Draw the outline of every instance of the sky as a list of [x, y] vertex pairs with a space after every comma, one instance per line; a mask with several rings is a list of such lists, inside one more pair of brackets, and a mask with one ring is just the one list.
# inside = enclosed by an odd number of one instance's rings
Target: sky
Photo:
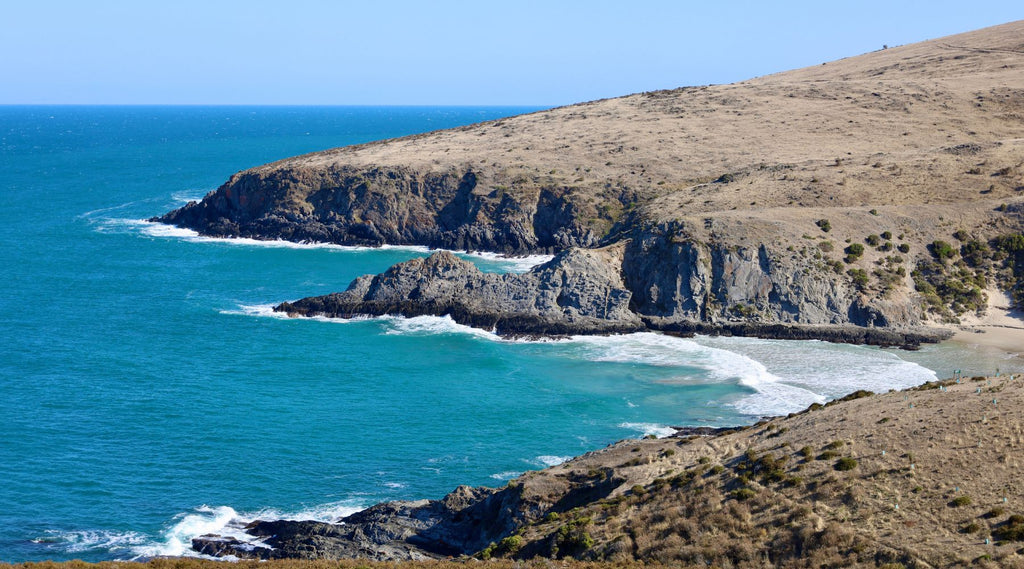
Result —
[[933, 38], [1024, 18], [1024, 2], [1015, 1], [796, 1], [792, 2], [596, 0], [580, 1], [334, 0], [128, 0], [5, 0], [0, 29], [0, 104], [232, 104], [311, 105], [560, 105], [665, 88], [731, 82]]

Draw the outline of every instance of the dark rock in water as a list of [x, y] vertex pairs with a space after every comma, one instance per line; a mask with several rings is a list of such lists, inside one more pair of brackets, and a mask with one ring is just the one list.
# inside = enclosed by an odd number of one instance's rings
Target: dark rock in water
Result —
[[280, 520], [272, 521], [254, 521], [244, 530], [255, 539], [251, 542], [211, 535], [194, 538], [191, 546], [198, 552], [217, 557], [234, 556], [245, 559], [281, 559], [286, 558], [321, 559], [362, 558], [376, 560], [419, 560], [471, 554], [510, 534], [527, 520], [541, 515], [543, 504], [536, 498], [524, 499], [522, 488], [512, 486], [499, 490], [461, 486], [441, 500], [403, 501], [382, 503], [344, 518], [337, 523]]
[[634, 332], [644, 329], [643, 323], [629, 308], [631, 293], [624, 286], [616, 263], [620, 249], [592, 250], [571, 249], [526, 274], [484, 274], [472, 264], [448, 252], [438, 252], [425, 259], [416, 259], [395, 265], [380, 275], [359, 277], [343, 292], [281, 304], [274, 309], [291, 315], [339, 317], [392, 314], [410, 317], [425, 315], [449, 316], [458, 323], [494, 331], [502, 336], [549, 336], [581, 334]]

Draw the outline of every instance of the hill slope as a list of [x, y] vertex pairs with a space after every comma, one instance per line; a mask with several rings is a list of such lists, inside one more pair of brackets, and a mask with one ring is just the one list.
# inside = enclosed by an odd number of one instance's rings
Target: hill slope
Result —
[[985, 307], [985, 289], [999, 279], [1008, 287], [1018, 282], [1011, 263], [1024, 247], [994, 238], [1020, 234], [1024, 221], [1024, 21], [731, 84], [677, 89], [586, 103], [444, 131], [298, 156], [241, 172], [202, 200], [157, 219], [210, 234], [360, 244], [421, 244], [435, 247], [523, 253], [626, 243], [620, 266], [631, 309], [655, 327], [727, 326], [731, 323], [913, 327]]
[[250, 557], [364, 557], [380, 559], [413, 559], [465, 555], [524, 558], [538, 557], [617, 561], [639, 560], [676, 566], [763, 567], [953, 567], [993, 558], [992, 567], [1024, 567], [1024, 507], [1018, 449], [1023, 442], [1024, 378], [1002, 377], [932, 383], [909, 391], [872, 395], [860, 392], [834, 403], [732, 432], [621, 442], [542, 471], [529, 472], [500, 489], [462, 487], [440, 501], [384, 503], [344, 519], [344, 525], [309, 522], [254, 522], [248, 532], [266, 540], [258, 546], [210, 536], [193, 541], [202, 552]]

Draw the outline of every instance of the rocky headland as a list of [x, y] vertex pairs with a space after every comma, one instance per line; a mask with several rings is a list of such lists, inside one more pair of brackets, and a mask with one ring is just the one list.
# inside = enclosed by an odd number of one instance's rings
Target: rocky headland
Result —
[[989, 290], [997, 285], [1022, 298], [1024, 206], [1024, 23], [1018, 22], [732, 84], [685, 88], [591, 102], [444, 131], [312, 153], [239, 172], [214, 193], [153, 220], [194, 229], [202, 234], [359, 245], [404, 244], [510, 254], [557, 253], [556, 259], [526, 276], [497, 278], [480, 275], [448, 256], [400, 265], [379, 276], [358, 279], [343, 293], [281, 305], [291, 314], [449, 314], [458, 321], [512, 335], [615, 332], [641, 328], [908, 345], [945, 338], [961, 316], [985, 310]]

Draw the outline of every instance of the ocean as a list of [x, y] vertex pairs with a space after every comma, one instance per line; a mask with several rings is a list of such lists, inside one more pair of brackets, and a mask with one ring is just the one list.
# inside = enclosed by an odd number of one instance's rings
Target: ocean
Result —
[[[507, 341], [441, 318], [380, 318], [343, 321], [281, 319], [269, 310], [274, 303], [344, 289], [352, 278], [428, 252], [416, 247], [361, 248], [202, 238], [192, 232], [142, 221], [201, 197], [241, 169], [305, 152], [466, 124], [536, 110], [532, 108], [413, 107], [13, 107], [0, 107], [0, 268], [0, 481], [0, 562], [81, 559], [92, 561], [186, 554], [190, 538], [208, 532], [229, 534], [254, 518], [333, 519], [382, 500], [439, 498], [460, 484], [500, 486], [524, 471], [545, 467], [625, 438], [670, 434], [672, 425], [745, 425], [767, 415], [784, 414], [859, 389], [882, 391], [949, 376], [956, 367], [968, 374], [1023, 371], [1018, 360], [989, 355], [949, 343], [912, 352], [823, 343], [701, 337], [686, 339], [650, 334], [528, 342]], [[463, 254], [486, 271], [524, 271], [545, 258], [506, 259], [492, 255]]]

